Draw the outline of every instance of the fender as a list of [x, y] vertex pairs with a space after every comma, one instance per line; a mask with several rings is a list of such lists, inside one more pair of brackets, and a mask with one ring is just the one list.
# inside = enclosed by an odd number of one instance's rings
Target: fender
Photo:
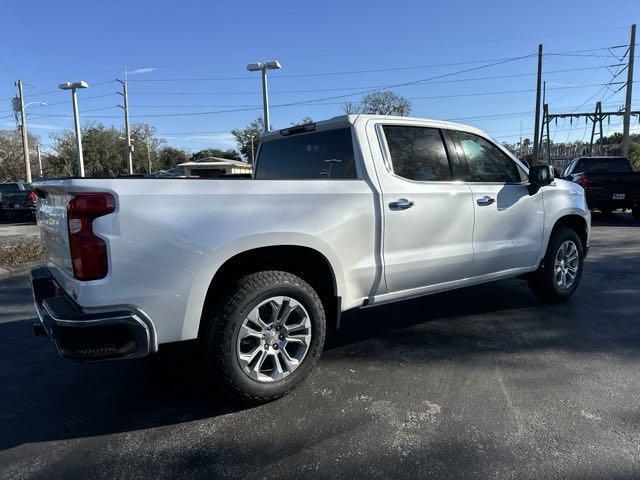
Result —
[[297, 232], [279, 232], [252, 235], [230, 241], [216, 249], [215, 254], [204, 261], [202, 266], [193, 279], [183, 322], [182, 339], [188, 339], [197, 338], [202, 312], [209, 287], [214, 277], [223, 264], [235, 256], [247, 251], [264, 247], [285, 246], [307, 247], [320, 253], [327, 259], [333, 271], [336, 284], [336, 291], [338, 296], [344, 296], [344, 273], [342, 265], [336, 252], [326, 243], [317, 237]]
[[552, 231], [561, 218], [573, 215], [581, 217], [585, 222], [587, 226], [587, 244], [590, 233], [590, 219], [591, 215], [586, 203], [582, 187], [576, 184], [562, 180], [556, 179], [554, 183], [550, 186], [543, 188], [543, 198], [545, 213], [544, 235], [538, 260], [538, 265], [546, 253]]

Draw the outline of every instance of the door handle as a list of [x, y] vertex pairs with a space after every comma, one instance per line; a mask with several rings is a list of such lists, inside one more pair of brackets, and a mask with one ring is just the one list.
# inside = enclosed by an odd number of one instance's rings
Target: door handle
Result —
[[389, 203], [389, 206], [391, 210], [404, 210], [410, 208], [414, 206], [414, 202], [410, 200], [403, 198], [400, 199]]
[[477, 204], [480, 206], [487, 206], [493, 204], [495, 201], [495, 199], [491, 197], [487, 196], [484, 196], [477, 199]]

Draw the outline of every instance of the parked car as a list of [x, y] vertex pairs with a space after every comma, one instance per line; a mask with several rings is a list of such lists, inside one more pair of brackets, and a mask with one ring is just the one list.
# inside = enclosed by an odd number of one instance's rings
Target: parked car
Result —
[[610, 213], [614, 210], [621, 209], [631, 209], [635, 219], [640, 221], [640, 172], [634, 172], [628, 157], [613, 157], [602, 156], [598, 157], [580, 157], [571, 161], [562, 173], [562, 178], [579, 183], [585, 190], [588, 208], [600, 210], [604, 213]]
[[35, 220], [36, 200], [36, 196], [29, 184], [18, 182], [6, 182], [0, 184], [0, 215], [5, 218], [9, 219], [26, 218]]
[[555, 178], [549, 166], [526, 167], [506, 149], [478, 129], [459, 124], [402, 117], [356, 115], [270, 132], [261, 139], [252, 180], [133, 178], [105, 179], [71, 178], [35, 184], [40, 201], [37, 217], [48, 259], [47, 267], [32, 271], [32, 283], [39, 320], [34, 332], [51, 336], [61, 356], [85, 362], [136, 357], [153, 354], [165, 343], [196, 339], [211, 375], [226, 392], [250, 402], [273, 400], [287, 393], [308, 375], [322, 352], [326, 329], [339, 327], [341, 311], [358, 309], [515, 276], [526, 277], [534, 294], [547, 303], [567, 300], [578, 287], [589, 243], [590, 215], [581, 186]]

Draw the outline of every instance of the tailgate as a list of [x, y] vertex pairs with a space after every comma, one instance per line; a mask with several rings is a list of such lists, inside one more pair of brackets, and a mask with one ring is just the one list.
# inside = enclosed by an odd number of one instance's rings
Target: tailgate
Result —
[[589, 193], [604, 197], [610, 196], [615, 194], [622, 199], [631, 200], [637, 200], [640, 196], [640, 174], [634, 173], [588, 174], [588, 185], [587, 189]]
[[69, 245], [67, 221], [67, 205], [71, 197], [63, 193], [51, 193], [45, 192], [45, 195], [39, 194], [36, 218], [40, 231], [43, 246], [47, 260], [55, 265], [61, 270], [72, 275], [73, 270], [70, 253]]

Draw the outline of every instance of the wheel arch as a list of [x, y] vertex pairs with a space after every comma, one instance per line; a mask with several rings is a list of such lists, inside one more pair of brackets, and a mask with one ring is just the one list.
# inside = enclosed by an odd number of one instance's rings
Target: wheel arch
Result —
[[567, 214], [557, 219], [551, 231], [550, 238], [559, 228], [564, 227], [574, 230], [580, 239], [584, 250], [588, 249], [588, 224], [583, 216], [576, 214]]
[[322, 300], [329, 328], [335, 328], [339, 326], [341, 306], [341, 285], [339, 273], [327, 256], [319, 250], [308, 245], [290, 244], [275, 244], [255, 247], [236, 252], [224, 260], [210, 277], [210, 281], [202, 302], [201, 314], [197, 328], [199, 332], [205, 320], [205, 314], [215, 302], [221, 292], [226, 290], [230, 280], [246, 274], [267, 270], [279, 270], [288, 272], [298, 276], [311, 285], [316, 291]]

